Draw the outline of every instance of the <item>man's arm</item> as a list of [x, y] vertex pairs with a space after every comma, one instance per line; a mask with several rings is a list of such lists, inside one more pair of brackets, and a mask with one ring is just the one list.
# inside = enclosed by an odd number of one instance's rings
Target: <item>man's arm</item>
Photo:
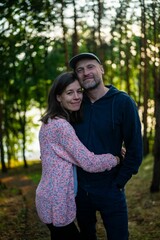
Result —
[[116, 183], [119, 188], [123, 188], [128, 181], [132, 176], [132, 175], [137, 173], [142, 161], [143, 155], [143, 146], [142, 142], [141, 125], [139, 116], [137, 108], [135, 102], [129, 97], [127, 97], [125, 102], [123, 110], [123, 118], [122, 129], [126, 151], [125, 157], [123, 161], [122, 162], [118, 175], [116, 179]]

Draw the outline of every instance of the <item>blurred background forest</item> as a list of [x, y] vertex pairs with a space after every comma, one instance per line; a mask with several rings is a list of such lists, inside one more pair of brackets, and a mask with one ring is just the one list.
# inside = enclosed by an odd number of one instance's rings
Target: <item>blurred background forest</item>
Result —
[[153, 154], [153, 175], [150, 190], [152, 192], [159, 191], [160, 181], [160, 0], [80, 0], [0, 0], [0, 7], [0, 119], [0, 166], [2, 172], [6, 172], [18, 161], [23, 161], [24, 167], [28, 167], [28, 161], [26, 153], [32, 147], [35, 140], [34, 129], [38, 129], [39, 124], [38, 118], [45, 108], [49, 88], [57, 75], [63, 71], [70, 70], [68, 64], [70, 58], [77, 53], [88, 51], [97, 54], [102, 61], [105, 71], [104, 80], [106, 84], [113, 84], [118, 88], [125, 91], [136, 101], [139, 111], [142, 123], [142, 130], [144, 145], [144, 155]]

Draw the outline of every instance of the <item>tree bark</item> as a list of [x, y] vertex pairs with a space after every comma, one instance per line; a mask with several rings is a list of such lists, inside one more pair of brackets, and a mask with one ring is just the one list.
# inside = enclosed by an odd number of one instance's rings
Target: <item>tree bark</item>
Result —
[[[155, 105], [155, 117], [156, 121], [155, 130], [154, 149], [154, 159], [153, 176], [151, 185], [150, 190], [152, 192], [158, 192], [160, 189], [160, 68], [156, 68], [155, 62], [154, 64], [153, 70], [154, 86]], [[155, 48], [158, 48], [158, 44], [160, 44], [160, 41], [157, 41], [157, 38], [159, 31], [156, 31], [159, 29], [160, 31], [160, 23], [159, 25], [155, 24], [157, 23], [156, 18], [156, 10], [155, 12], [156, 7], [156, 3], [155, 0], [153, 5], [152, 3], [153, 14], [154, 32], [154, 44]], [[160, 46], [159, 49], [159, 56], [157, 56], [160, 60]], [[154, 59], [156, 59], [156, 53], [155, 51], [154, 54]]]

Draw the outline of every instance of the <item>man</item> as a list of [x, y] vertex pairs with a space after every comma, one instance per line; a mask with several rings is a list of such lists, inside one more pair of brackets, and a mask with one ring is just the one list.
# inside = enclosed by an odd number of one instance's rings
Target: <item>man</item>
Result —
[[124, 92], [120, 91], [111, 85], [105, 86], [103, 80], [104, 69], [98, 57], [92, 53], [82, 53], [75, 56], [70, 60], [70, 66], [75, 72], [80, 83], [84, 90], [83, 111], [83, 122], [74, 126], [76, 133], [81, 141], [88, 149], [96, 154], [100, 154], [109, 152], [115, 155], [121, 156], [121, 149], [124, 144], [126, 151], [125, 158], [120, 165], [114, 168], [110, 171], [106, 171], [102, 173], [89, 173], [78, 167], [78, 178], [79, 186], [76, 200], [77, 206], [77, 219], [81, 234], [83, 240], [96, 240], [96, 211], [100, 212], [107, 235], [107, 240], [128, 240], [128, 215], [124, 187], [133, 174], [136, 174], [142, 161], [142, 145], [141, 126], [136, 105], [134, 101]]

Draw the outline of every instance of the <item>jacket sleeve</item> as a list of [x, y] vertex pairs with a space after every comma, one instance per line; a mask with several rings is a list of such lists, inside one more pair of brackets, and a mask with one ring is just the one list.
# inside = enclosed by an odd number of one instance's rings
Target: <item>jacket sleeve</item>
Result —
[[124, 143], [126, 150], [125, 158], [122, 162], [122, 164], [116, 179], [117, 186], [121, 188], [123, 188], [128, 181], [132, 176], [132, 175], [137, 173], [143, 157], [143, 146], [142, 142], [141, 125], [139, 116], [136, 104], [135, 103], [129, 96], [125, 100], [123, 107], [123, 111], [122, 128]]
[[76, 165], [82, 168], [86, 171], [91, 172], [102, 172], [106, 170], [110, 170], [117, 165], [117, 161], [116, 157], [109, 153], [107, 154], [96, 155], [92, 152], [91, 152], [81, 143], [76, 134], [74, 129], [73, 128], [67, 121], [63, 121], [63, 124], [58, 128], [56, 133], [57, 133], [58, 142], [57, 146], [54, 146], [54, 150], [58, 156], [64, 159], [64, 160]]

